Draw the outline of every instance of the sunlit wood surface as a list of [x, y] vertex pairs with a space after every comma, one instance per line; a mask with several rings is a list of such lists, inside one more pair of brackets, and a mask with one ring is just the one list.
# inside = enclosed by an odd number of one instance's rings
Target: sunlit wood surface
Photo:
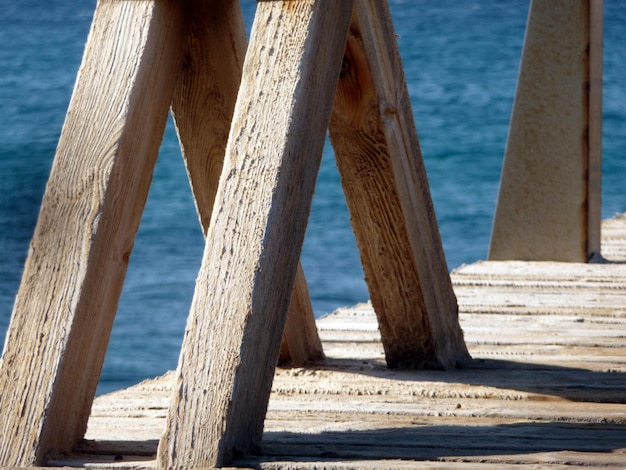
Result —
[[[386, 369], [375, 317], [368, 302], [338, 311], [317, 321], [327, 358], [325, 363], [305, 368], [276, 370], [262, 445], [257, 454], [240, 456], [233, 466], [264, 468], [497, 468], [533, 465], [549, 468], [571, 465], [598, 467], [626, 467], [626, 215], [603, 222], [603, 255], [611, 261], [603, 264], [495, 262], [481, 262], [456, 269], [452, 276], [461, 311], [461, 322], [473, 361], [469, 369], [450, 371], [402, 371]], [[48, 465], [154, 468], [157, 443], [164, 429], [172, 376], [168, 375], [95, 399], [86, 439], [75, 455], [59, 457]]]

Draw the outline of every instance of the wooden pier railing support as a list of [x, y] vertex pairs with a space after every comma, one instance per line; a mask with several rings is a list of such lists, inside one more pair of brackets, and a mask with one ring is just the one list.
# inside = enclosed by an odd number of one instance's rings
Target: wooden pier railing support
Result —
[[227, 148], [225, 164], [207, 237], [207, 243], [185, 334], [166, 431], [159, 445], [158, 462], [162, 468], [185, 468], [222, 466], [238, 452], [250, 452], [260, 439], [291, 292], [286, 286], [293, 286], [330, 114], [352, 8], [351, 1], [319, 0], [259, 2]]
[[[187, 10], [190, 20], [182, 69], [174, 93], [172, 104], [172, 112], [197, 210], [204, 235], [208, 232], [216, 194], [223, 167], [225, 151], [238, 92], [247, 45], [246, 31], [240, 5], [238, 0], [217, 0], [210, 2], [194, 1], [188, 2]], [[283, 340], [281, 365], [300, 366], [324, 359], [323, 350], [316, 327], [313, 309], [304, 272], [300, 265], [296, 279]]]
[[389, 365], [393, 367], [454, 367], [468, 359], [424, 169], [388, 6], [384, 0], [351, 0], [260, 0], [245, 61], [246, 40], [238, 0], [148, 0], [140, 2], [99, 1], [34, 235], [0, 363], [0, 466], [14, 467], [43, 464], [47, 456], [68, 453], [84, 435], [130, 255], [139, 224], [170, 105], [173, 113], [206, 244], [179, 362], [176, 383], [157, 457], [160, 468], [220, 467], [238, 453], [253, 450], [259, 442], [277, 360], [301, 363], [323, 356], [302, 268], [298, 264], [326, 133], [329, 125]]
[[0, 366], [0, 466], [13, 467], [41, 464], [49, 452], [68, 453], [84, 434], [98, 382], [129, 258], [147, 195], [182, 57], [185, 18], [178, 0], [127, 2], [103, 0], [98, 3], [83, 60], [62, 132], [17, 296]]
[[470, 359], [458, 321], [458, 308], [447, 268], [420, 148], [390, 12], [387, 2], [376, 0], [360, 0], [355, 8], [330, 128], [330, 133], [373, 306], [377, 316], [388, 365], [392, 367], [454, 368]]
[[602, 9], [602, 0], [556, 0], [547, 2], [533, 0], [531, 4], [503, 168], [488, 258], [494, 260], [516, 259], [584, 262], [600, 252], [601, 181]]
[[[168, 0], [129, 2], [99, 1], [75, 89], [63, 129], [16, 302], [0, 365], [0, 467], [42, 464], [48, 454], [69, 453], [84, 434], [100, 374], [126, 270], [171, 103], [203, 230], [207, 230], [220, 174], [246, 48], [245, 30], [238, 0], [172, 2]], [[298, 277], [286, 341], [294, 352], [288, 356], [292, 366], [323, 357], [303, 273]]]
[[280, 366], [299, 367], [323, 361], [325, 356], [317, 328], [312, 304], [303, 268], [299, 262], [294, 282], [294, 286], [289, 307], [281, 345], [278, 363]]

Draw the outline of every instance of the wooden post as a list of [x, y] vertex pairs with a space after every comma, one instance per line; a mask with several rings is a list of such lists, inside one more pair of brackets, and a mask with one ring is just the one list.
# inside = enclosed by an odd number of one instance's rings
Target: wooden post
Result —
[[[247, 44], [246, 32], [239, 0], [217, 0], [212, 2], [196, 1], [190, 2], [189, 16], [192, 20], [189, 29], [183, 67], [176, 86], [172, 103], [172, 111], [203, 234], [207, 235], [220, 175], [222, 171], [226, 146], [239, 86]], [[299, 366], [322, 359], [324, 355], [316, 326], [305, 275], [300, 265], [296, 279], [283, 340], [281, 365]]]
[[317, 362], [323, 361], [325, 357], [316, 324], [314, 314], [302, 265], [299, 263], [295, 279], [295, 286], [292, 294], [287, 316], [285, 328], [278, 361], [279, 366], [299, 367]]
[[458, 319], [458, 309], [442, 247], [428, 185], [392, 22], [387, 2], [378, 0], [362, 0], [355, 3], [355, 13], [350, 31], [330, 127], [330, 133], [373, 306], [377, 315], [387, 362], [390, 367], [415, 367], [444, 368], [457, 367], [469, 359]]
[[191, 22], [189, 26], [183, 63], [172, 101], [172, 112], [180, 144], [202, 229], [205, 237], [209, 227], [219, 180], [223, 167], [224, 155], [241, 77], [242, 69], [247, 46], [246, 32], [239, 0], [214, 0], [210, 2], [200, 0], [191, 2], [192, 8], [190, 12]]
[[514, 104], [488, 258], [494, 260], [516, 259], [584, 262], [600, 250], [601, 95], [602, 27], [602, 0], [556, 0], [531, 2]]
[[176, 78], [180, 69], [184, 21], [179, 1], [170, 0], [133, 2], [101, 0], [98, 4], [76, 85], [62, 132], [17, 296], [0, 366], [0, 466], [26, 466], [42, 463], [47, 454], [69, 452], [77, 441], [83, 437], [97, 385], [128, 261], [147, 195], [153, 167], [158, 153]]
[[235, 452], [249, 452], [260, 440], [276, 362], [320, 161], [352, 8], [351, 1], [319, 0], [259, 2], [230, 134], [225, 163], [207, 236], [207, 243], [185, 334], [166, 431], [159, 445], [158, 462], [162, 468], [218, 467], [229, 461]]

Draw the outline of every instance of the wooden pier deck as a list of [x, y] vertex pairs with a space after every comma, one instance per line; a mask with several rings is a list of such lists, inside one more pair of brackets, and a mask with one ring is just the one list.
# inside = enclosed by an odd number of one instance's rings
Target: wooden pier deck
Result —
[[[398, 371], [385, 368], [376, 320], [368, 303], [340, 310], [317, 321], [327, 358], [324, 364], [302, 369], [277, 369], [266, 421], [262, 447], [257, 455], [242, 455], [233, 465], [256, 468], [493, 468], [582, 466], [611, 468], [626, 467], [626, 214], [603, 222], [603, 254], [610, 262], [599, 264], [535, 262], [480, 262], [454, 270], [453, 281], [460, 308], [460, 320], [474, 361], [468, 369], [451, 371]], [[165, 424], [172, 374], [167, 375], [95, 399], [86, 439], [75, 455], [55, 458], [47, 465], [130, 468], [153, 468], [157, 444]]]

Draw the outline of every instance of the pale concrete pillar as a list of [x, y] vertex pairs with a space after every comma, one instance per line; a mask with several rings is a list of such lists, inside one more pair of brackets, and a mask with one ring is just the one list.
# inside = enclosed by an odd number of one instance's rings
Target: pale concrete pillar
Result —
[[517, 87], [501, 179], [489, 253], [490, 260], [516, 259], [585, 262], [594, 253], [600, 253], [600, 168], [601, 154], [602, 0], [533, 0], [530, 7]]

